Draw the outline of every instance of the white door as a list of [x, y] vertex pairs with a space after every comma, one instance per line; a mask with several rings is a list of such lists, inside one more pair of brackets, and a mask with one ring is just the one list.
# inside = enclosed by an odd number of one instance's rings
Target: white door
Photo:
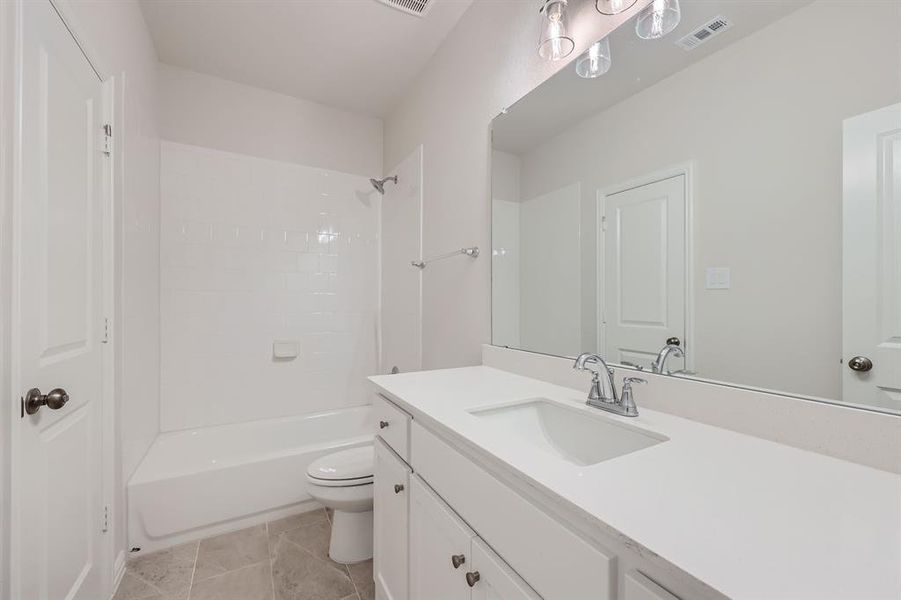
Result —
[[[605, 289], [599, 296], [605, 300], [600, 311], [604, 339], [598, 343], [606, 358], [613, 362], [634, 364], [648, 367], [669, 338], [678, 338], [687, 354], [692, 350], [685, 346], [686, 300], [686, 207], [685, 175], [679, 175], [602, 197], [603, 233], [604, 237], [601, 281]], [[667, 366], [670, 371], [684, 368], [684, 360], [671, 358]]]
[[901, 411], [901, 103], [846, 120], [844, 126], [843, 295], [843, 401]]
[[476, 536], [418, 476], [414, 474], [411, 485], [410, 512], [410, 597], [414, 599], [445, 600], [470, 600], [470, 591], [465, 575], [471, 565], [470, 542]]
[[408, 572], [409, 490], [410, 468], [392, 452], [379, 438], [375, 439], [374, 483], [374, 579], [377, 596], [380, 600], [406, 600], [408, 596]]
[[12, 450], [12, 559], [13, 597], [25, 600], [97, 600], [103, 594], [100, 573], [100, 444], [102, 308], [102, 93], [100, 81], [48, 0], [22, 2], [22, 138], [20, 150], [21, 188], [14, 205], [13, 340], [14, 377], [22, 397], [33, 387], [48, 397], [32, 395], [34, 414], [24, 409], [15, 423]]
[[472, 583], [472, 591], [471, 600], [540, 600], [539, 596], [496, 554], [481, 539], [477, 538], [472, 541], [472, 565], [468, 574], [468, 581]]

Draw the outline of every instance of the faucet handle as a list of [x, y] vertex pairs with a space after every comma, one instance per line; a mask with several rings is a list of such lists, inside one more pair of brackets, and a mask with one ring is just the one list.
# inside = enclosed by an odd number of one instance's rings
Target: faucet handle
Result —
[[621, 404], [623, 411], [622, 415], [629, 416], [637, 416], [638, 414], [637, 408], [633, 398], [632, 385], [633, 383], [646, 384], [647, 380], [637, 377], [623, 377], [623, 386], [621, 396]]

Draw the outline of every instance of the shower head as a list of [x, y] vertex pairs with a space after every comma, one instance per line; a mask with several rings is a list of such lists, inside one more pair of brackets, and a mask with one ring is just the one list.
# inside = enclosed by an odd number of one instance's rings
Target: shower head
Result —
[[395, 184], [397, 184], [397, 175], [386, 177], [380, 180], [372, 179], [369, 180], [373, 186], [380, 194], [384, 195], [385, 191], [384, 188], [384, 184], [389, 181], [391, 181]]

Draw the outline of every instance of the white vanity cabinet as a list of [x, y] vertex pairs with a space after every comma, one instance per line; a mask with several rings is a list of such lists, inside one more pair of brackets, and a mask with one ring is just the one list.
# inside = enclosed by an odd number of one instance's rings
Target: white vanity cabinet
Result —
[[412, 476], [410, 506], [410, 585], [411, 597], [418, 598], [457, 600], [469, 599], [470, 587], [466, 584], [465, 574], [471, 564], [471, 543], [476, 534], [416, 475]]
[[[598, 600], [680, 600], [640, 571], [656, 573], [646, 561], [620, 544], [591, 542], [550, 515], [548, 508], [529, 500], [443, 438], [419, 423], [399, 407], [379, 395], [375, 419], [374, 546], [374, 574], [377, 600]], [[682, 598], [707, 599], [722, 597], [681, 584], [676, 589]]]
[[374, 551], [373, 574], [378, 597], [384, 600], [406, 600], [410, 597], [408, 593], [408, 543], [410, 467], [393, 453], [391, 449], [380, 439], [376, 438], [374, 445]]
[[502, 559], [487, 546], [421, 478], [414, 474], [411, 483], [410, 508], [410, 598], [440, 600], [536, 600], [540, 598]]
[[678, 598], [641, 573], [635, 570], [626, 573], [624, 583], [624, 600], [679, 600]]
[[540, 596], [531, 588], [496, 554], [479, 538], [474, 538], [472, 542], [472, 564], [468, 576], [477, 580], [472, 589], [471, 600], [540, 600]]

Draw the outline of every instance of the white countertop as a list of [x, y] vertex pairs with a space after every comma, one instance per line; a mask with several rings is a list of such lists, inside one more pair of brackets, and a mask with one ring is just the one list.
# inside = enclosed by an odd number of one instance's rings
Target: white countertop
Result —
[[[808, 598], [901, 599], [901, 476], [642, 408], [640, 387], [634, 391], [640, 414], [637, 418], [620, 417], [584, 406], [585, 391], [570, 389], [482, 366], [371, 377], [373, 383], [425, 425], [438, 425], [438, 433], [453, 442], [456, 436], [509, 466], [512, 475], [525, 478], [553, 501], [562, 502], [580, 517], [597, 521], [656, 553], [667, 562], [731, 598]], [[502, 435], [466, 410], [538, 397], [544, 397], [669, 437], [664, 443], [587, 467], [576, 466], [518, 437]]]

